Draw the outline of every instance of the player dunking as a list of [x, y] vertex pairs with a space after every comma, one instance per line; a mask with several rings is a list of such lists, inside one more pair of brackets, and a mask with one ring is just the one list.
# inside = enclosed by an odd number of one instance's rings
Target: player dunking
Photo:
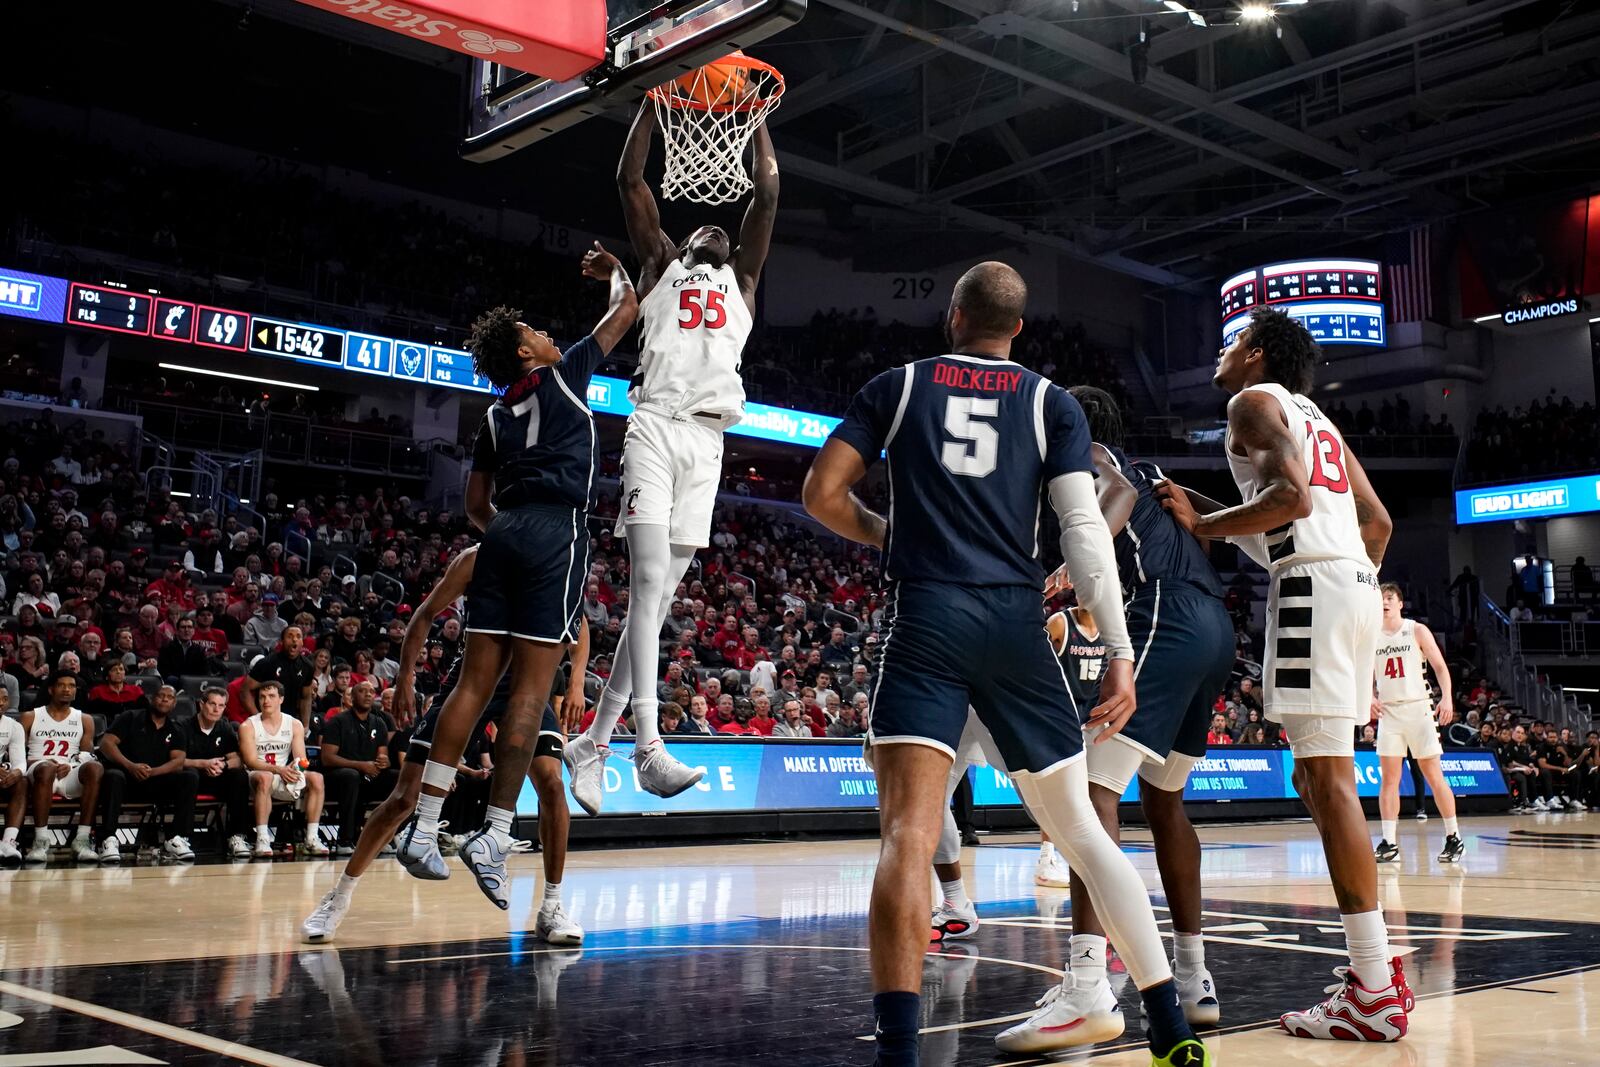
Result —
[[1338, 969], [1342, 982], [1330, 997], [1306, 1011], [1284, 1014], [1279, 1025], [1298, 1037], [1391, 1042], [1405, 1035], [1411, 999], [1398, 958], [1391, 958], [1377, 891], [1376, 867], [1355, 785], [1354, 732], [1371, 717], [1373, 663], [1382, 616], [1376, 575], [1393, 526], [1356, 457], [1349, 455], [1337, 427], [1307, 398], [1320, 350], [1303, 325], [1276, 309], [1261, 309], [1220, 356], [1213, 381], [1234, 396], [1228, 406], [1226, 457], [1244, 503], [1226, 508], [1166, 481], [1156, 490], [1175, 519], [1198, 536], [1231, 538], [1270, 572], [1263, 697], [1266, 718], [1282, 724], [1294, 757], [1294, 783], [1320, 834], [1349, 949], [1351, 967]]
[[[881, 1067], [916, 1065], [926, 919], [924, 885], [938, 838], [947, 777], [971, 705], [991, 733], [1027, 806], [1075, 868], [1082, 871], [1147, 1006], [1154, 1063], [1200, 1065], [1210, 1060], [1184, 1019], [1145, 888], [1133, 866], [1107, 836], [1090, 805], [1079, 717], [1043, 626], [1038, 535], [1038, 504], [1046, 492], [1061, 521], [1062, 545], [1080, 599], [1101, 624], [1110, 655], [1090, 724], [1115, 734], [1134, 712], [1133, 654], [1124, 625], [1112, 542], [1095, 500], [1087, 427], [1080, 406], [1063, 390], [1009, 360], [1012, 340], [1021, 328], [1027, 287], [1005, 263], [986, 262], [971, 269], [956, 283], [946, 321], [954, 354], [924, 359], [878, 375], [859, 392], [808, 472], [802, 496], [809, 513], [842, 537], [882, 548], [891, 589], [885, 643], [867, 736], [878, 779], [882, 843], [868, 915], [878, 1062]], [[888, 520], [867, 509], [850, 491], [885, 450], [891, 492]], [[1058, 994], [1047, 994], [1037, 1024], [1047, 1029]]]
[[[1453, 703], [1450, 674], [1438, 644], [1427, 626], [1402, 617], [1403, 596], [1399, 585], [1391, 582], [1381, 585], [1383, 609], [1382, 631], [1375, 661], [1376, 695], [1372, 709], [1378, 721], [1377, 751], [1380, 762], [1381, 785], [1379, 799], [1382, 836], [1373, 854], [1379, 863], [1397, 862], [1400, 857], [1397, 828], [1400, 809], [1399, 793], [1403, 759], [1409, 751], [1432, 790], [1445, 826], [1446, 838], [1438, 860], [1444, 864], [1458, 861], [1465, 850], [1459, 835], [1455, 798], [1441, 767], [1442, 746], [1436, 729], [1453, 721]], [[1431, 705], [1431, 695], [1422, 671], [1424, 658], [1433, 671], [1442, 691], [1436, 711]], [[1425, 798], [1418, 796], [1419, 809]]]
[[631, 607], [610, 678], [589, 729], [566, 746], [572, 795], [589, 814], [598, 814], [603, 798], [603, 768], [612, 731], [625, 709], [631, 706], [637, 738], [634, 759], [639, 786], [656, 796], [673, 797], [698, 782], [705, 772], [688, 767], [670, 755], [660, 740], [657, 697], [658, 635], [678, 583], [699, 547], [708, 546], [721, 469], [724, 431], [743, 417], [742, 352], [751, 330], [757, 286], [768, 253], [778, 202], [779, 176], [771, 138], [763, 123], [754, 133], [754, 195], [744, 217], [736, 249], [722, 227], [702, 225], [678, 246], [662, 231], [657, 204], [643, 176], [655, 125], [651, 103], [646, 99], [634, 121], [617, 173], [628, 232], [640, 263], [640, 361], [628, 394], [636, 409], [629, 419], [623, 451], [620, 532], [629, 539]]
[[[415, 810], [438, 718], [450, 693], [460, 681], [463, 657], [459, 655], [445, 678], [444, 687], [413, 730], [407, 755], [391, 794], [368, 818], [353, 854], [335, 884], [301, 925], [302, 939], [312, 944], [332, 941], [347, 912], [361, 876]], [[540, 802], [539, 832], [545, 879], [543, 899], [535, 923], [535, 935], [553, 944], [579, 944], [583, 939], [583, 929], [565, 914], [560, 893], [567, 847], [569, 819], [561, 773], [560, 751], [564, 735], [551, 707], [545, 706], [530, 772]], [[410, 618], [400, 647], [394, 713], [399, 721], [409, 721], [415, 711], [414, 667], [434, 620], [466, 593], [473, 575], [479, 548], [474, 545], [458, 555]], [[572, 654], [573, 670], [567, 698], [582, 706], [582, 687], [589, 646], [587, 621], [580, 618], [580, 633]], [[502, 721], [510, 696], [510, 674], [501, 676], [482, 718], [497, 723]], [[433, 880], [449, 875], [438, 853], [429, 853], [421, 866], [406, 867], [416, 877]]]
[[568, 644], [576, 639], [588, 558], [587, 513], [592, 504], [596, 451], [595, 420], [586, 400], [589, 381], [599, 363], [630, 329], [638, 309], [633, 287], [617, 260], [597, 244], [583, 259], [583, 273], [609, 284], [608, 310], [591, 334], [562, 353], [545, 333], [528, 326], [515, 311], [502, 307], [479, 316], [467, 344], [478, 372], [504, 393], [487, 411], [474, 442], [466, 498], [469, 519], [484, 532], [467, 595], [472, 608], [462, 678], [442, 709], [424, 771], [415, 827], [405, 835], [398, 854], [407, 867], [443, 867], [436, 855], [441, 809], [474, 726], [510, 662], [513, 688], [496, 747], [498, 762], [484, 827], [464, 841], [459, 852], [487, 896], [503, 910], [509, 902], [505, 863], [514, 843], [510, 831], [522, 778], [529, 770], [554, 673]]
[[[1163, 475], [1154, 465], [1132, 461], [1123, 451], [1122, 413], [1109, 393], [1083, 385], [1069, 391], [1085, 411], [1092, 439], [1100, 508], [1115, 538], [1119, 573], [1128, 596], [1128, 630], [1137, 657], [1134, 668], [1138, 713], [1109, 744], [1089, 746], [1087, 760], [1090, 794], [1103, 826], [1115, 841], [1119, 837], [1118, 806], [1136, 772], [1141, 780], [1141, 801], [1153, 836], [1162, 883], [1172, 917], [1175, 952], [1174, 972], [1185, 1014], [1190, 1024], [1216, 1025], [1221, 1014], [1216, 987], [1204, 961], [1201, 927], [1201, 857], [1199, 841], [1182, 803], [1189, 772], [1206, 753], [1206, 733], [1216, 698], [1226, 685], [1235, 657], [1232, 625], [1223, 603], [1224, 588], [1198, 541], [1164, 512], [1153, 491]], [[1059, 1032], [1059, 1045], [1040, 1046], [1040, 1034], [1022, 1052], [1118, 1037], [1124, 1025], [1106, 974], [1106, 940], [1095, 911], [1100, 899], [1091, 897], [1073, 870], [1072, 991], [1061, 998], [1060, 1008], [1082, 1021], [1075, 1032]]]

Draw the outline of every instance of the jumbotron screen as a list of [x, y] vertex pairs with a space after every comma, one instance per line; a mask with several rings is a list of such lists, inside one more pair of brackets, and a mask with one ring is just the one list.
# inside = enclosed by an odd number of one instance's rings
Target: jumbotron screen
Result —
[[1343, 259], [1320, 259], [1271, 264], [1238, 273], [1222, 283], [1220, 296], [1224, 343], [1230, 343], [1249, 322], [1251, 311], [1262, 305], [1278, 307], [1302, 322], [1320, 344], [1384, 346], [1386, 341], [1381, 265], [1374, 261]]

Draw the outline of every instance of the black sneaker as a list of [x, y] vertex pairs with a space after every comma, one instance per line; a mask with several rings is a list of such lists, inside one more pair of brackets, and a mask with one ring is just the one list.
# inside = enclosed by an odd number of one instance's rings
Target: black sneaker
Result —
[[1380, 863], [1386, 863], [1397, 862], [1400, 856], [1400, 851], [1397, 846], [1385, 840], [1380, 840], [1374, 851], [1375, 860]]
[[1440, 863], [1450, 863], [1457, 862], [1464, 853], [1464, 844], [1457, 834], [1449, 834], [1445, 840], [1443, 848], [1438, 857]]

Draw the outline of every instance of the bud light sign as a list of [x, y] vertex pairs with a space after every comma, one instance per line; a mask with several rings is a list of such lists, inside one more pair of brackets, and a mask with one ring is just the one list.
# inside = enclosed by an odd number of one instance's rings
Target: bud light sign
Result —
[[1570, 478], [1459, 490], [1455, 494], [1458, 525], [1529, 518], [1546, 518], [1600, 510], [1600, 475], [1587, 475]]

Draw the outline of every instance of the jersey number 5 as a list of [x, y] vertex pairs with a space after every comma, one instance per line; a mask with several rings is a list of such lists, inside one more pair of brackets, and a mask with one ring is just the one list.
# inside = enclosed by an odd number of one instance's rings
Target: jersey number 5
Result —
[[679, 305], [680, 314], [679, 325], [685, 329], [695, 329], [703, 326], [708, 329], [720, 329], [727, 323], [727, 316], [724, 304], [724, 294], [718, 290], [686, 290], [680, 290]]
[[1335, 435], [1325, 430], [1315, 430], [1312, 423], [1307, 422], [1307, 435], [1313, 438], [1313, 452], [1309, 484], [1314, 487], [1323, 487], [1334, 493], [1345, 493], [1349, 491], [1349, 483], [1344, 463], [1341, 443]]
[[995, 428], [982, 420], [995, 418], [999, 412], [999, 399], [952, 396], [947, 399], [944, 428], [955, 441], [946, 441], [941, 451], [941, 464], [953, 474], [977, 478], [985, 477], [996, 468], [999, 436]]

